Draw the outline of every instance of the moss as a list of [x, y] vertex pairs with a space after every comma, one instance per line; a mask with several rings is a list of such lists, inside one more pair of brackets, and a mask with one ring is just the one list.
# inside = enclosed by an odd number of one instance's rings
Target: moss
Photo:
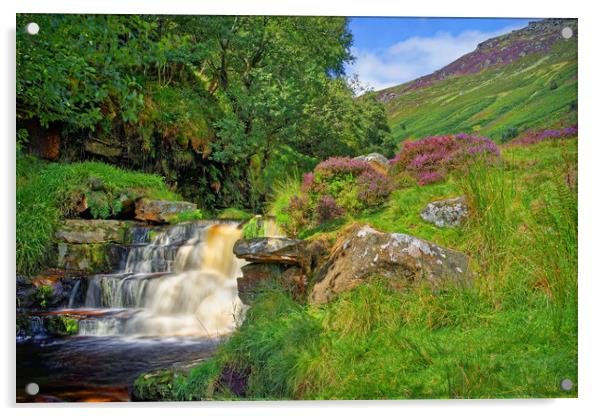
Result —
[[56, 266], [63, 269], [83, 271], [93, 273], [104, 273], [113, 271], [118, 264], [121, 254], [122, 247], [120, 245], [108, 243], [90, 244], [74, 244], [60, 243], [58, 246], [58, 253]]
[[60, 336], [58, 337], [76, 335], [78, 332], [78, 320], [71, 317], [66, 316], [62, 315], [57, 315], [55, 316], [49, 316], [45, 318], [45, 325], [48, 333], [54, 336]]
[[201, 210], [197, 209], [198, 210], [181, 212], [174, 216], [169, 218], [169, 224], [176, 224], [184, 222], [189, 222], [201, 220], [205, 219], [209, 216]]
[[50, 300], [54, 293], [54, 289], [50, 286], [46, 285], [41, 285], [36, 288], [34, 296], [36, 302], [43, 310], [47, 307]]
[[17, 272], [32, 275], [46, 265], [51, 257], [52, 238], [61, 218], [71, 218], [79, 215], [82, 208], [82, 197], [86, 195], [92, 216], [99, 218], [104, 218], [120, 214], [126, 200], [132, 200], [138, 197], [147, 197], [151, 199], [179, 200], [181, 197], [169, 189], [160, 176], [129, 171], [99, 162], [63, 163], [47, 163], [34, 157], [17, 153], [17, 183], [16, 250]]

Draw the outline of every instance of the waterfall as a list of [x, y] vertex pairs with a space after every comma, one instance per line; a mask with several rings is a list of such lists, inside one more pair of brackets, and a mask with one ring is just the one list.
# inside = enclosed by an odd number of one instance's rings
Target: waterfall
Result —
[[106, 317], [81, 320], [79, 334], [84, 335], [112, 335], [160, 337], [179, 336], [218, 336], [231, 332], [241, 320], [244, 314], [244, 306], [238, 297], [236, 278], [240, 276], [244, 261], [236, 258], [232, 252], [234, 244], [243, 234], [236, 223], [188, 223], [166, 227], [156, 232], [142, 231], [135, 235], [135, 244], [130, 250], [123, 270], [114, 274], [96, 275], [88, 280], [83, 308], [121, 310]]

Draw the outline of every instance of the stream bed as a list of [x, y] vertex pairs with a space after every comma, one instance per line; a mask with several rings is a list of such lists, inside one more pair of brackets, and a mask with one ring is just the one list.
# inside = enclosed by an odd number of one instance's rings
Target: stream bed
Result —
[[[130, 389], [135, 378], [142, 373], [160, 369], [177, 368], [205, 360], [213, 354], [219, 342], [215, 339], [189, 338], [153, 338], [97, 337], [76, 336], [60, 339], [35, 340], [17, 344], [17, 402], [102, 402], [106, 401], [119, 402], [130, 400]], [[33, 396], [27, 395], [26, 386], [30, 383], [36, 383], [39, 387], [39, 393]]]

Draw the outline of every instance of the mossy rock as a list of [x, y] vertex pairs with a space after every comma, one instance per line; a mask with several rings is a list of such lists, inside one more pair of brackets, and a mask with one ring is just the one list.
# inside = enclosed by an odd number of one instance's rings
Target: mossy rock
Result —
[[59, 337], [75, 335], [78, 333], [79, 323], [77, 319], [67, 316], [61, 315], [52, 315], [44, 317], [44, 324], [46, 329], [49, 334], [55, 336]]
[[73, 244], [89, 244], [112, 243], [128, 243], [131, 239], [131, 233], [129, 232], [132, 227], [133, 223], [128, 221], [108, 220], [65, 220], [59, 226], [55, 234], [56, 241]]
[[176, 377], [183, 377], [183, 375], [174, 370], [161, 370], [154, 372], [140, 375], [134, 380], [131, 397], [132, 397], [132, 401], [176, 401], [175, 382]]
[[75, 270], [90, 273], [107, 273], [113, 271], [118, 267], [126, 247], [116, 244], [80, 244], [58, 243], [58, 253], [56, 263], [56, 267], [67, 270]]

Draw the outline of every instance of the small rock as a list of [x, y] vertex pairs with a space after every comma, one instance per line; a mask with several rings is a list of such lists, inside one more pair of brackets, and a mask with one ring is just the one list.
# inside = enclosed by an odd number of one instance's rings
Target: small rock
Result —
[[423, 210], [420, 215], [423, 220], [434, 224], [438, 227], [458, 227], [468, 216], [468, 207], [464, 196], [460, 196], [460, 197], [430, 202]]
[[135, 208], [136, 219], [144, 221], [148, 221], [158, 223], [165, 223], [169, 221], [179, 214], [185, 212], [197, 210], [197, 205], [193, 203], [181, 201], [151, 200], [144, 198], [142, 198], [136, 201]]
[[98, 141], [87, 140], [89, 141], [85, 141], [84, 146], [85, 151], [92, 154], [110, 159], [115, 158], [121, 156], [122, 152], [121, 148], [108, 145]]

